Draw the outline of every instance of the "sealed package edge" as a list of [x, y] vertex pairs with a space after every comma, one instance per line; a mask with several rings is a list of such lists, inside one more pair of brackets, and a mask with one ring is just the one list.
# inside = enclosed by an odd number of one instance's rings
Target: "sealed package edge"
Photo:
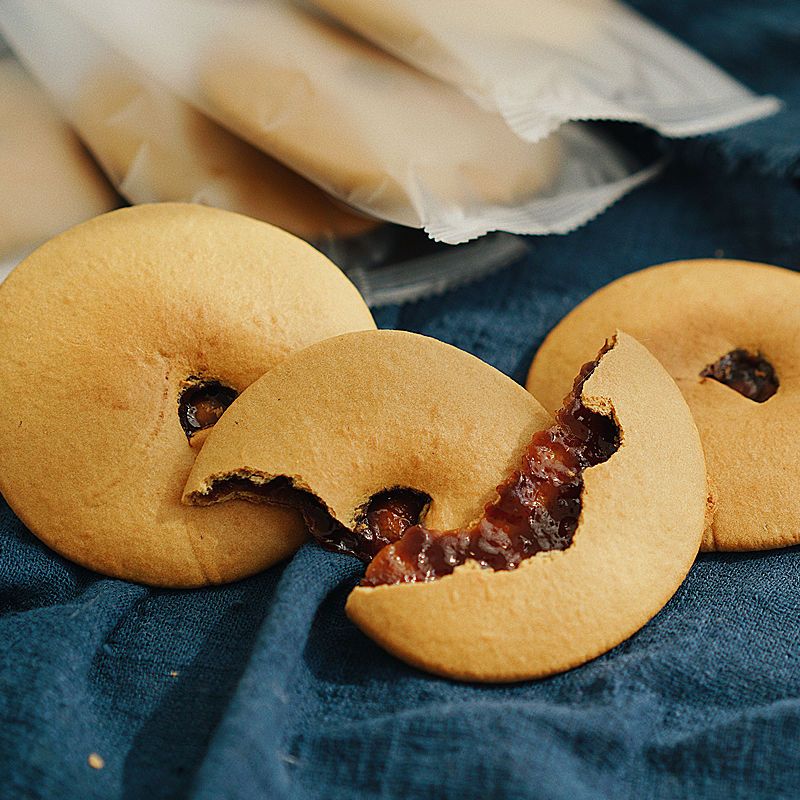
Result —
[[628, 8], [612, 0], [466, 0], [455, 3], [444, 0], [310, 0], [314, 5], [401, 59], [453, 85], [487, 109], [498, 111], [518, 134], [529, 141], [538, 141], [567, 120], [605, 119], [643, 123], [669, 137], [693, 136], [736, 125], [774, 113], [780, 107], [776, 98], [757, 96], [716, 66]]
[[223, 0], [121, 0], [111, 4], [98, 0], [59, 0], [114, 46], [194, 106], [348, 204], [382, 219], [424, 229], [440, 241], [458, 243], [496, 229], [519, 233], [564, 232], [590, 219], [652, 173], [588, 129], [559, 132], [535, 144], [522, 142], [498, 115], [481, 109], [455, 89], [404, 64], [362, 40], [285, 3], [242, 0], [232, 4]]
[[46, 7], [33, 0], [12, 0], [0, 9], [0, 28], [56, 101], [122, 195], [134, 203], [166, 201], [191, 201], [228, 209], [271, 222], [323, 247], [334, 238], [356, 236], [374, 228], [377, 222], [351, 212], [303, 178], [224, 129], [153, 80], [109, 46], [79, 20], [54, 4]]

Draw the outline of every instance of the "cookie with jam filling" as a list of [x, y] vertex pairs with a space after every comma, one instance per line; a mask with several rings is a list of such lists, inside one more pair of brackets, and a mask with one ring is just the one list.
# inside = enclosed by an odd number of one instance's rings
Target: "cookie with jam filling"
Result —
[[713, 497], [713, 514], [703, 540], [703, 550], [739, 551], [775, 548], [800, 543], [800, 499], [792, 466], [796, 460], [796, 430], [800, 412], [800, 273], [765, 264], [719, 259], [700, 259], [658, 265], [626, 276], [600, 289], [569, 313], [549, 334], [534, 358], [526, 386], [549, 409], [556, 408], [577, 367], [591, 356], [594, 341], [620, 327], [639, 339], [658, 358], [678, 384], [694, 416], [701, 435]]
[[694, 421], [675, 383], [651, 354], [631, 337], [619, 332], [579, 373], [554, 419], [516, 383], [469, 354], [427, 337], [396, 331], [368, 331], [335, 337], [303, 350], [250, 386], [211, 432], [186, 482], [185, 502], [211, 506], [236, 498], [300, 509], [313, 535], [327, 548], [362, 559], [367, 565], [364, 579], [347, 600], [347, 614], [367, 635], [406, 662], [435, 673], [463, 680], [512, 681], [544, 676], [581, 664], [616, 645], [644, 625], [677, 590], [697, 553], [704, 525], [707, 491], [703, 455]]
[[372, 317], [357, 291], [337, 267], [304, 242], [272, 226], [232, 213], [190, 204], [152, 204], [124, 209], [96, 218], [56, 237], [29, 256], [0, 288], [0, 490], [15, 512], [40, 539], [65, 557], [108, 575], [160, 586], [194, 586], [231, 581], [259, 571], [293, 552], [307, 536], [301, 517], [291, 509], [236, 503], [201, 510], [181, 504], [182, 489], [204, 437], [242, 390], [297, 349], [345, 331], [374, 328]]

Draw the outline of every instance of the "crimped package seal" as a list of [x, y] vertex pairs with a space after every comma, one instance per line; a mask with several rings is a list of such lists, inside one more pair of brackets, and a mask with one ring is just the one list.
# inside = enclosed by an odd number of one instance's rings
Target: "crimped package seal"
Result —
[[737, 125], [774, 113], [780, 105], [774, 97], [756, 95], [692, 49], [684, 45], [624, 5], [613, 0], [462, 0], [457, 3], [441, 0], [310, 0], [315, 6], [408, 63], [455, 86], [484, 107], [498, 112], [523, 139], [536, 142], [569, 120], [614, 120], [642, 123], [669, 137], [694, 136]]

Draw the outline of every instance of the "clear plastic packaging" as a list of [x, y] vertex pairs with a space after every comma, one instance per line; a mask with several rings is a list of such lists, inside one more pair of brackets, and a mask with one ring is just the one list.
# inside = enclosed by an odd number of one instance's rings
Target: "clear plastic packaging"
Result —
[[395, 247], [389, 251], [386, 263], [369, 268], [359, 267], [345, 268], [346, 274], [358, 288], [368, 305], [374, 307], [410, 302], [440, 294], [453, 288], [479, 280], [526, 257], [528, 253], [527, 238], [498, 231], [455, 247], [430, 241], [420, 242], [421, 232], [404, 229], [396, 238]]
[[620, 3], [607, 0], [425, 0], [310, 0], [314, 5], [408, 63], [455, 86], [485, 108], [498, 111], [519, 135], [529, 141], [538, 141], [567, 120], [600, 119], [638, 122], [673, 137], [696, 135], [731, 126], [773, 113], [780, 105], [775, 98], [757, 96], [701, 56]]
[[[493, 230], [527, 233], [565, 232], [587, 221], [657, 170], [656, 164], [641, 164], [604, 137], [585, 127], [569, 125], [536, 144], [521, 141], [497, 114], [481, 109], [455, 89], [414, 69], [353, 36], [279, 0], [53, 0], [85, 22], [117, 50], [183, 100], [350, 205], [374, 217], [426, 230], [435, 239], [451, 243], [463, 242]], [[7, 7], [18, 7], [21, 0], [7, 0]]]
[[[167, 201], [197, 202], [239, 212], [277, 225], [322, 247], [332, 249], [345, 263], [352, 254], [351, 240], [375, 229], [378, 222], [349, 210], [305, 179], [238, 138], [183, 101], [114, 50], [78, 19], [55, 4], [42, 4], [34, 0], [13, 1], [0, 11], [0, 23], [14, 46], [89, 147], [119, 192], [132, 203]], [[375, 262], [375, 236], [361, 240], [356, 265]]]
[[11, 56], [0, 57], [0, 236], [0, 280], [4, 278], [15, 256], [68, 227], [114, 207], [120, 202], [101, 172], [45, 94], [35, 82]]

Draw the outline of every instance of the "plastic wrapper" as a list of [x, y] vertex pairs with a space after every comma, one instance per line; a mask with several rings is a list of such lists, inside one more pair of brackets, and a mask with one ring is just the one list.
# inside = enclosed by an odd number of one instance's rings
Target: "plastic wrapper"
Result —
[[34, 0], [19, 0], [0, 10], [0, 21], [8, 37], [91, 150], [119, 192], [131, 202], [182, 201], [202, 203], [243, 213], [278, 225], [358, 266], [374, 262], [385, 252], [377, 236], [363, 236], [379, 223], [349, 210], [302, 177], [235, 136], [180, 99], [110, 47], [76, 17], [53, 4], [44, 5]]
[[17, 256], [55, 234], [77, 223], [115, 207], [120, 202], [99, 169], [41, 89], [12, 57], [0, 57], [0, 217], [0, 281], [4, 278]]
[[430, 241], [418, 241], [422, 234], [411, 229], [397, 229], [398, 233], [393, 242], [386, 263], [371, 268], [357, 267], [344, 269], [348, 276], [358, 288], [368, 305], [374, 307], [410, 302], [440, 294], [453, 288], [479, 280], [526, 257], [529, 251], [527, 238], [506, 233], [495, 232], [455, 247]]
[[605, 119], [643, 123], [670, 137], [695, 135], [742, 123], [774, 112], [780, 106], [775, 98], [757, 96], [705, 59], [620, 3], [604, 0], [462, 0], [311, 0], [315, 5], [401, 59], [452, 84], [486, 108], [499, 111], [514, 130], [528, 141], [538, 141], [567, 120]]
[[453, 88], [414, 69], [344, 31], [278, 0], [135, 0], [53, 0], [87, 23], [107, 42], [187, 102], [346, 203], [374, 217], [425, 230], [436, 239], [451, 243], [463, 242], [492, 230], [529, 233], [565, 232], [585, 222], [655, 172], [654, 164], [642, 165], [604, 137], [577, 125], [566, 126], [535, 145], [518, 139], [498, 114], [481, 109]]

